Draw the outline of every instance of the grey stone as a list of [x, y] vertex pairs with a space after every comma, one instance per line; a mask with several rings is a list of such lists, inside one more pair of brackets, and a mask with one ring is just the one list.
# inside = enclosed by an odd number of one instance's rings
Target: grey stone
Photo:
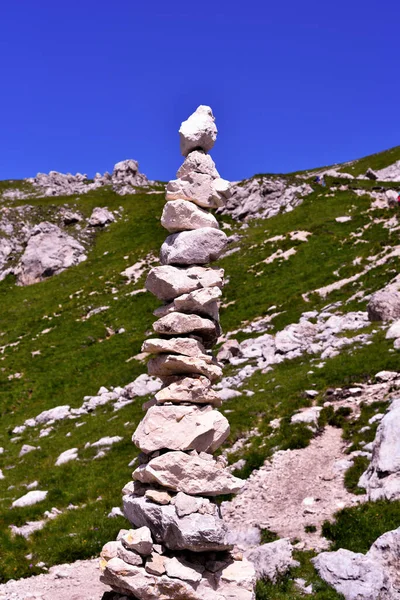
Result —
[[228, 550], [232, 547], [225, 542], [226, 527], [219, 515], [216, 506], [214, 515], [195, 513], [179, 518], [173, 505], [162, 506], [151, 502], [146, 498], [127, 495], [123, 497], [125, 517], [136, 527], [148, 526], [154, 538], [158, 543], [162, 543], [171, 550], [189, 550], [195, 552]]
[[270, 543], [264, 544], [254, 549], [250, 550], [245, 553], [246, 558], [254, 565], [258, 579], [265, 579], [270, 581], [276, 583], [279, 577], [287, 572], [291, 568], [298, 565], [297, 561], [294, 561], [292, 557], [293, 548], [289, 539], [283, 538]]
[[400, 500], [400, 438], [399, 434], [400, 418], [400, 399], [397, 399], [392, 402], [388, 411], [382, 419], [378, 427], [373, 445], [372, 456], [372, 460], [366, 471], [361, 477], [359, 481], [359, 486], [366, 489], [369, 499], [375, 501], [379, 499], [396, 500]]
[[394, 288], [388, 287], [378, 291], [372, 295], [368, 303], [368, 316], [371, 321], [391, 321], [400, 319], [400, 291]]
[[106, 208], [97, 207], [93, 209], [93, 210], [88, 222], [90, 226], [94, 227], [98, 226], [102, 227], [109, 223], [114, 222], [115, 218], [113, 214]]
[[209, 319], [193, 314], [174, 312], [158, 319], [153, 325], [154, 331], [159, 334], [172, 336], [189, 334], [201, 336], [206, 345], [213, 345], [219, 333], [214, 322]]
[[217, 229], [206, 227], [190, 231], [184, 231], [170, 235], [166, 239], [161, 248], [160, 255], [160, 260], [163, 265], [200, 265], [209, 263], [218, 259], [223, 252], [227, 244], [227, 237], [225, 233]]

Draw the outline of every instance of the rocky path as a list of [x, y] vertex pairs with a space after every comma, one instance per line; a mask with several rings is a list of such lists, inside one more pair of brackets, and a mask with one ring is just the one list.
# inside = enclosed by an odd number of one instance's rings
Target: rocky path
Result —
[[59, 565], [51, 568], [48, 573], [32, 577], [9, 582], [0, 586], [0, 600], [101, 600], [103, 594], [110, 589], [99, 581], [98, 559], [83, 561], [78, 561], [72, 564]]
[[[271, 462], [267, 462], [250, 476], [243, 491], [231, 502], [224, 505], [224, 519], [231, 527], [236, 528], [238, 523], [247, 528], [255, 526], [272, 531], [282, 537], [301, 540], [307, 548], [324, 549], [328, 542], [319, 535], [322, 523], [340, 509], [360, 501], [360, 497], [348, 493], [343, 484], [344, 470], [349, 466], [348, 457], [344, 453], [344, 444], [341, 438], [342, 429], [327, 427], [322, 435], [313, 439], [307, 448], [277, 452]], [[306, 533], [304, 527], [313, 524], [317, 529], [317, 533]]]

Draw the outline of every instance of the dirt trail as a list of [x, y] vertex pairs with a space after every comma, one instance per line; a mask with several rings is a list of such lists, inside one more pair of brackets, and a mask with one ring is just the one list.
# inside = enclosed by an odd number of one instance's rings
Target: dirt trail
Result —
[[0, 586], [0, 600], [101, 600], [103, 593], [111, 589], [99, 581], [98, 559], [81, 561], [70, 564], [59, 565], [51, 568], [48, 573], [16, 581], [11, 581]]
[[[255, 526], [268, 529], [283, 537], [301, 540], [307, 548], [321, 549], [327, 547], [327, 541], [319, 535], [322, 523], [341, 508], [355, 504], [363, 498], [348, 493], [343, 484], [343, 474], [349, 457], [345, 455], [341, 428], [326, 427], [322, 435], [313, 439], [307, 448], [277, 452], [271, 462], [267, 462], [250, 476], [243, 491], [230, 502], [224, 504], [223, 511], [225, 521], [234, 529], [240, 523], [240, 528]], [[317, 533], [306, 533], [304, 529], [306, 525], [314, 525], [317, 529]]]

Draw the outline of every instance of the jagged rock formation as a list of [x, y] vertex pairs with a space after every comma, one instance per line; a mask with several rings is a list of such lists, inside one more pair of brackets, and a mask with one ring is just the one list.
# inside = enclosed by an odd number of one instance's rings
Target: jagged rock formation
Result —
[[400, 400], [397, 399], [392, 402], [388, 411], [379, 424], [373, 446], [372, 460], [367, 470], [360, 479], [359, 486], [366, 489], [369, 499], [375, 501], [379, 499], [396, 500], [400, 500], [400, 440], [399, 433], [400, 411]]
[[[112, 186], [113, 190], [121, 195], [130, 194], [134, 194], [137, 187], [145, 187], [151, 184], [145, 175], [139, 172], [139, 166], [138, 162], [132, 159], [128, 159], [115, 164], [113, 171], [111, 175], [107, 172], [102, 175], [97, 173], [92, 181], [88, 179], [88, 175], [77, 173], [75, 176], [69, 173], [65, 174], [50, 170], [49, 174], [39, 173], [35, 177], [25, 180], [29, 183], [41, 193], [46, 196], [66, 196], [74, 194], [83, 194], [101, 187], [108, 186]], [[11, 190], [7, 197], [11, 199], [14, 198], [29, 197], [30, 194], [16, 195], [10, 194]]]
[[48, 222], [43, 222], [32, 229], [26, 248], [15, 271], [17, 278], [17, 282], [21, 285], [29, 285], [40, 281], [45, 278], [58, 273], [73, 265], [78, 264], [86, 259], [85, 248], [76, 240], [71, 236], [64, 232], [57, 226]]
[[244, 482], [230, 474], [224, 458], [213, 459], [212, 454], [224, 441], [229, 433], [228, 420], [216, 410], [218, 400], [210, 385], [222, 376], [222, 370], [210, 352], [221, 331], [218, 318], [218, 300], [223, 280], [223, 270], [202, 266], [220, 257], [228, 240], [212, 216], [202, 209], [220, 207], [229, 194], [229, 183], [220, 178], [211, 159], [206, 153], [213, 146], [217, 132], [210, 107], [201, 106], [180, 128], [181, 152], [187, 158], [178, 173], [178, 179], [167, 185], [167, 199], [162, 218], [163, 226], [171, 232], [161, 248], [161, 266], [152, 269], [147, 279], [146, 288], [166, 303], [155, 313], [158, 319], [152, 326], [158, 337], [146, 341], [141, 349], [154, 355], [148, 364], [149, 374], [160, 378], [164, 386], [148, 404], [148, 412], [134, 433], [133, 440], [142, 452], [139, 465], [133, 474], [134, 482], [125, 486], [123, 501], [125, 515], [137, 530], [121, 531], [117, 541], [106, 544], [102, 552], [102, 580], [116, 591], [143, 600], [170, 598], [185, 600], [250, 600], [254, 598], [255, 570], [246, 559], [231, 553], [232, 545], [227, 538], [227, 530], [214, 497], [239, 491]]
[[309, 184], [299, 181], [299, 184], [289, 184], [287, 180], [276, 177], [263, 177], [250, 178], [231, 187], [231, 196], [220, 210], [221, 214], [229, 214], [234, 218], [240, 220], [246, 220], [250, 218], [270, 218], [282, 212], [289, 212], [302, 203], [304, 197], [313, 192], [313, 188]]
[[320, 576], [348, 600], [395, 600], [399, 598], [400, 590], [400, 528], [386, 533], [377, 539], [366, 554], [356, 553], [343, 549], [333, 552], [325, 552], [320, 554], [312, 560]]

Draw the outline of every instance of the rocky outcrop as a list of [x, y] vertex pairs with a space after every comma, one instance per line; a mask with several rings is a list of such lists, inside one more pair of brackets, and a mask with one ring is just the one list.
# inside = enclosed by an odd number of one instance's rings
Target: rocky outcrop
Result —
[[247, 220], [253, 218], [269, 218], [283, 212], [289, 212], [302, 203], [304, 197], [313, 192], [313, 190], [309, 184], [299, 182], [299, 184], [292, 184], [285, 180], [278, 177], [273, 177], [262, 176], [243, 181], [238, 183], [231, 188], [231, 196], [220, 210], [221, 214], [228, 214], [235, 219], [242, 220]]
[[400, 319], [400, 280], [398, 276], [381, 290], [379, 290], [372, 295], [368, 303], [368, 316], [371, 321], [391, 321]]
[[[180, 127], [181, 151], [187, 158], [178, 172], [178, 178], [167, 185], [162, 225], [171, 233], [162, 246], [160, 256], [162, 266], [151, 269], [146, 282], [146, 288], [165, 303], [154, 312], [158, 319], [152, 326], [158, 337], [147, 340], [141, 350], [154, 355], [148, 362], [148, 373], [161, 379], [163, 387], [147, 405], [148, 411], [133, 435], [133, 441], [140, 449], [139, 465], [133, 473], [134, 482], [125, 485], [123, 501], [125, 514], [133, 526], [149, 532], [149, 547], [140, 565], [137, 554], [130, 558], [125, 536], [120, 537], [125, 550], [120, 549], [114, 555], [105, 547], [102, 554], [102, 580], [118, 592], [131, 595], [140, 600], [167, 598], [186, 600], [254, 600], [255, 570], [245, 558], [236, 559], [228, 552], [233, 548], [227, 537], [227, 530], [214, 497], [239, 491], [244, 482], [228, 472], [226, 459], [211, 457], [229, 435], [229, 422], [216, 408], [221, 403], [211, 384], [222, 377], [222, 368], [210, 352], [221, 331], [218, 314], [218, 304], [223, 282], [223, 271], [206, 266], [221, 255], [227, 243], [226, 235], [220, 231], [216, 220], [206, 209], [220, 206], [229, 195], [229, 184], [220, 177], [207, 153], [214, 144], [217, 132], [211, 108], [202, 106]], [[150, 551], [150, 544], [161, 545], [155, 553]]]
[[320, 554], [312, 560], [320, 576], [347, 600], [398, 600], [400, 593], [400, 528], [386, 533], [377, 539], [366, 554], [356, 553], [343, 549], [333, 552], [325, 552]]
[[400, 399], [397, 399], [392, 402], [388, 411], [382, 419], [378, 427], [372, 450], [372, 460], [367, 470], [361, 477], [359, 481], [359, 486], [366, 489], [369, 499], [374, 501], [379, 499], [396, 500], [400, 500], [400, 438], [399, 434], [400, 420]]
[[[139, 163], [131, 158], [117, 163], [114, 167], [113, 171], [111, 175], [107, 172], [102, 175], [97, 172], [93, 180], [89, 180], [87, 175], [78, 173], [75, 176], [69, 173], [65, 174], [55, 171], [51, 171], [47, 174], [39, 173], [33, 178], [27, 179], [28, 183], [32, 184], [39, 194], [46, 196], [68, 196], [74, 194], [84, 194], [90, 191], [106, 186], [111, 186], [115, 192], [121, 195], [137, 193], [137, 187], [146, 187], [151, 184], [145, 175], [139, 172]], [[29, 192], [22, 197], [29, 197]]]
[[378, 180], [383, 181], [400, 181], [400, 161], [396, 161], [396, 162], [389, 166], [374, 172]]
[[59, 273], [71, 266], [78, 264], [87, 259], [85, 248], [74, 238], [63, 231], [57, 226], [48, 222], [43, 222], [36, 226], [31, 231], [26, 248], [15, 270], [18, 284], [23, 285], [29, 285], [41, 281], [46, 278]]

